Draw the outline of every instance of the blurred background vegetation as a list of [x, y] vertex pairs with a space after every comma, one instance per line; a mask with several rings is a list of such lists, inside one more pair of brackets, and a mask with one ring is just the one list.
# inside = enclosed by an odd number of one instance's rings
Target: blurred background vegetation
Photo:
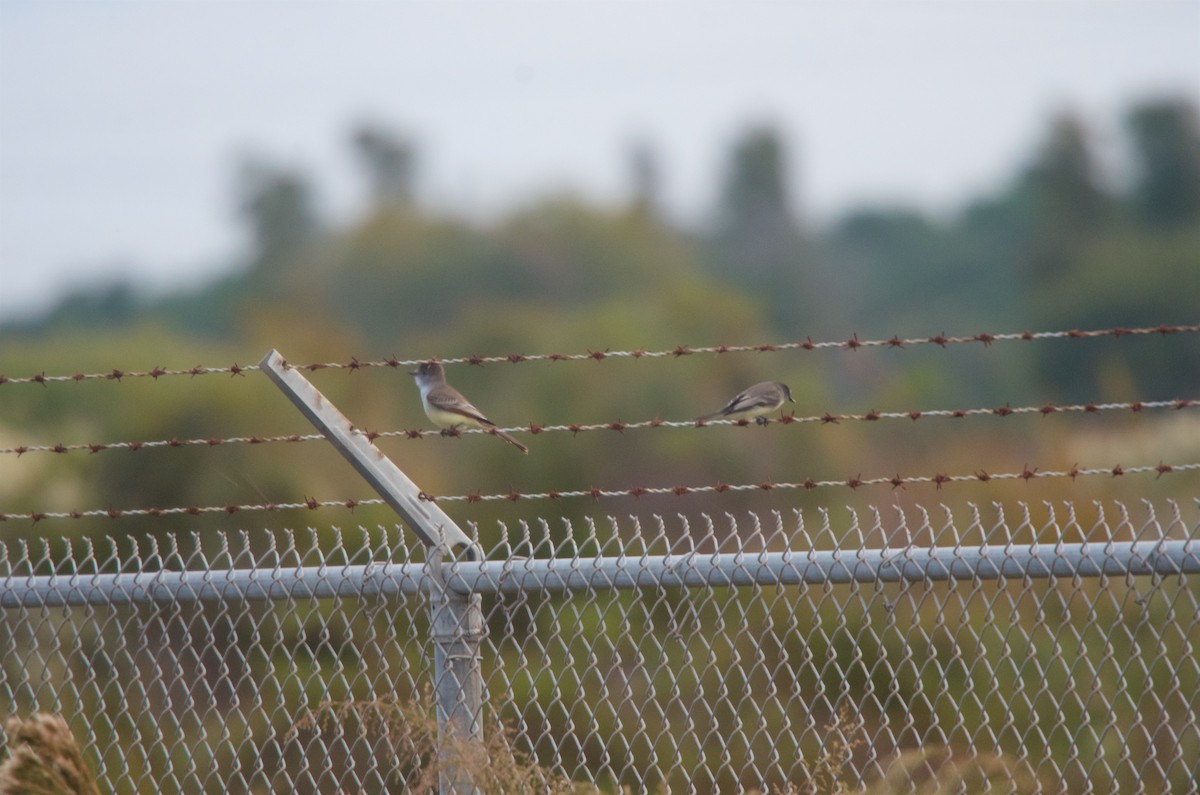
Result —
[[[0, 325], [0, 371], [9, 377], [255, 363], [272, 347], [294, 362], [420, 358], [847, 339], [1193, 324], [1200, 318], [1200, 120], [1189, 102], [1165, 97], [1134, 103], [1125, 116], [1128, 175], [1116, 179], [1098, 166], [1088, 120], [1066, 111], [1051, 119], [1007, 181], [950, 214], [933, 216], [904, 205], [864, 206], [821, 226], [804, 217], [803, 185], [788, 184], [785, 136], [769, 125], [748, 125], [730, 146], [707, 221], [682, 226], [660, 204], [662, 155], [646, 143], [630, 147], [627, 202], [604, 206], [579, 195], [547, 195], [485, 223], [434, 211], [417, 202], [422, 147], [402, 129], [363, 124], [346, 141], [361, 166], [368, 210], [338, 223], [318, 213], [320, 189], [301, 170], [262, 155], [246, 158], [234, 176], [233, 207], [246, 235], [240, 260], [217, 281], [168, 295], [147, 295], [128, 282], [77, 292], [42, 316]], [[669, 430], [527, 435], [528, 457], [488, 437], [381, 439], [379, 445], [428, 492], [454, 494], [816, 479], [1191, 462], [1200, 458], [1200, 422], [1191, 410]], [[500, 425], [689, 419], [717, 408], [738, 390], [764, 378], [790, 383], [800, 415], [1192, 398], [1200, 398], [1200, 337], [1188, 334], [980, 345], [691, 356], [674, 359], [452, 367], [450, 379]], [[212, 505], [371, 497], [361, 480], [323, 442], [0, 456], [0, 511], [11, 512]], [[313, 431], [264, 376], [251, 374], [0, 386], [0, 446], [309, 433]], [[451, 515], [474, 526], [490, 547], [505, 528], [539, 519], [586, 533], [584, 515], [768, 511], [832, 506], [835, 530], [847, 518], [840, 506], [958, 503], [1077, 501], [1084, 529], [1091, 499], [1193, 498], [1195, 473], [1162, 476], [837, 490], [541, 503], [448, 505]], [[383, 509], [346, 511], [4, 524], [5, 540], [307, 525], [332, 534], [331, 527], [393, 522]], [[316, 372], [309, 376], [360, 428], [428, 428], [412, 379], [400, 369]], [[827, 636], [803, 639], [814, 659], [831, 659], [864, 681], [882, 669], [864, 668], [854, 635], [862, 615], [805, 616], [806, 625], [837, 624]], [[562, 738], [571, 722], [551, 710], [529, 726], [532, 738]], [[506, 624], [497, 654], [516, 665], [524, 635]], [[316, 676], [298, 699], [311, 710], [328, 692]], [[258, 617], [228, 638], [229, 645], [253, 643]], [[1103, 621], [1142, 622], [1129, 601]], [[952, 701], [917, 722], [954, 721]], [[1047, 754], [1066, 759], [1070, 738], [1053, 737]], [[279, 637], [289, 655], [304, 633], [290, 629]], [[949, 671], [957, 653], [947, 647], [932, 670]], [[713, 653], [701, 637], [695, 655]], [[713, 599], [687, 593], [676, 601]]]
[[[749, 124], [729, 147], [706, 221], [684, 227], [661, 208], [663, 155], [643, 141], [628, 149], [628, 201], [605, 207], [578, 195], [547, 195], [485, 223], [433, 211], [417, 202], [422, 146], [402, 129], [362, 123], [346, 141], [360, 167], [367, 210], [337, 223], [318, 213], [320, 189], [299, 169], [261, 155], [247, 156], [233, 176], [233, 210], [244, 231], [244, 251], [223, 278], [169, 295], [147, 295], [129, 282], [79, 291], [42, 316], [0, 325], [0, 372], [12, 376], [256, 362], [272, 346], [293, 362], [551, 352], [814, 340], [1195, 323], [1200, 290], [1200, 124], [1195, 106], [1180, 98], [1134, 102], [1124, 115], [1125, 175], [1106, 174], [1095, 155], [1089, 120], [1065, 111], [1051, 118], [1005, 184], [937, 218], [906, 205], [864, 206], [820, 227], [804, 218], [803, 185], [790, 184], [785, 135], [771, 125]], [[1194, 335], [876, 350], [694, 356], [679, 359], [452, 367], [449, 378], [501, 425], [687, 419], [714, 409], [750, 382], [776, 378], [792, 385], [798, 415], [1182, 398], [1200, 396], [1200, 345]], [[1194, 460], [1200, 451], [1200, 424], [1187, 411], [1141, 416], [1067, 416], [672, 430], [526, 436], [534, 451], [526, 458], [488, 438], [383, 440], [379, 443], [428, 491], [441, 494], [871, 476], [1142, 464]], [[321, 444], [6, 456], [0, 459], [0, 506], [11, 512], [371, 497], [346, 465]], [[265, 378], [251, 375], [5, 387], [0, 398], [0, 446], [311, 432]], [[371, 429], [427, 428], [412, 381], [401, 369], [316, 373], [311, 377], [359, 426]], [[549, 510], [634, 512], [712, 510], [855, 502], [848, 492], [654, 499]], [[1034, 483], [955, 488], [963, 499], [1001, 500], [1120, 495], [1123, 483]], [[176, 523], [86, 520], [56, 525], [51, 532], [96, 534], [177, 527], [228, 526], [228, 519], [187, 517]], [[485, 527], [547, 509], [489, 505], [460, 506], [459, 516]], [[254, 517], [237, 523], [367, 523], [387, 516], [362, 509], [357, 516]], [[1134, 494], [1175, 493], [1186, 475], [1136, 482]], [[867, 501], [900, 502], [932, 495], [917, 487], [889, 494], [884, 486]]]

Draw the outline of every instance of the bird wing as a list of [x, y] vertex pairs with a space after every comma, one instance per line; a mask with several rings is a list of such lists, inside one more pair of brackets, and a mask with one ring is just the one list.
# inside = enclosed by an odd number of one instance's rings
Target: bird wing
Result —
[[756, 386], [747, 389], [737, 395], [721, 410], [722, 415], [742, 412], [761, 407], [773, 407], [779, 402], [778, 397], [773, 390], [763, 388]]
[[430, 405], [439, 410], [460, 415], [488, 426], [495, 425], [463, 396], [451, 387], [445, 387], [430, 391], [426, 398]]

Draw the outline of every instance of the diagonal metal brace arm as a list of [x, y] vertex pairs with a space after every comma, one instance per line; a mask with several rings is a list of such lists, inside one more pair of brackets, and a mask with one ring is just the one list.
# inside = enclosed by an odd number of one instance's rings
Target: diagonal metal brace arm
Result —
[[449, 551], [465, 547], [469, 558], [475, 558], [473, 542], [453, 520], [433, 502], [421, 499], [419, 487], [360, 432], [356, 431], [348, 419], [297, 370], [289, 366], [277, 350], [271, 350], [260, 363], [260, 368], [367, 481], [371, 486], [401, 517], [428, 548], [442, 548]]
[[481, 795], [470, 769], [464, 766], [456, 744], [465, 742], [475, 755], [484, 738], [482, 719], [482, 682], [480, 648], [484, 632], [480, 594], [456, 592], [446, 587], [444, 572], [446, 553], [462, 552], [467, 560], [478, 561], [483, 557], [477, 546], [447, 514], [429, 500], [422, 500], [417, 486], [361, 433], [356, 431], [348, 419], [274, 349], [260, 363], [260, 367], [411, 528], [428, 548], [426, 572], [435, 582], [428, 592], [431, 612], [431, 631], [434, 648], [434, 683], [439, 734], [439, 790], [442, 795]]

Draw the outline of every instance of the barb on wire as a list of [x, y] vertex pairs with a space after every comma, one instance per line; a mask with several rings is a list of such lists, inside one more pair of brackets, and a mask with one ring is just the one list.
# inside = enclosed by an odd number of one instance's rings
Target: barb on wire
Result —
[[[589, 350], [585, 353], [513, 354], [490, 356], [469, 356], [438, 359], [444, 364], [464, 364], [517, 363], [539, 361], [599, 361], [618, 358], [647, 359], [677, 358], [689, 355], [836, 349], [853, 351], [863, 348], [902, 348], [933, 344], [945, 349], [949, 345], [979, 342], [988, 347], [995, 342], [1061, 339], [1079, 339], [1141, 335], [1166, 335], [1200, 332], [1200, 324], [1184, 325], [1161, 324], [1153, 327], [1047, 331], [1040, 332], [982, 333], [966, 336], [948, 336], [943, 333], [928, 337], [920, 337], [861, 340], [855, 335], [848, 340], [815, 342], [811, 340], [743, 345], [680, 346], [661, 350]], [[10, 377], [0, 373], [0, 386], [8, 384], [42, 384], [98, 380], [121, 381], [128, 379], [221, 374], [237, 376], [260, 369], [258, 365], [240, 365], [236, 363], [225, 367], [196, 366], [182, 369], [168, 369], [158, 366], [144, 371], [115, 368], [104, 372], [47, 375], [43, 372], [23, 377]], [[368, 368], [409, 368], [429, 359], [401, 359], [394, 356], [384, 360], [361, 360], [353, 356], [348, 362], [331, 362], [291, 365], [299, 369], [311, 371], [330, 369], [353, 371]]]
[[[1031, 406], [960, 409], [913, 410], [902, 412], [881, 412], [873, 410], [863, 414], [825, 414], [802, 416], [792, 414], [773, 419], [763, 418], [766, 424], [837, 424], [843, 421], [917, 420], [930, 417], [963, 418], [977, 416], [995, 416], [1002, 417], [1033, 414], [1086, 413], [1092, 414], [1117, 411], [1141, 412], [1157, 409], [1180, 409], [1200, 407], [1200, 398], [1063, 405], [1047, 404]], [[0, 448], [0, 454], [53, 453], [60, 454], [75, 451], [101, 452], [107, 450], [137, 450], [158, 448], [213, 447], [229, 444], [256, 444], [317, 441], [326, 439], [322, 434], [293, 434], [273, 436], [249, 436], [116, 442], [42, 445], [24, 445]], [[751, 426], [754, 422], [744, 419], [668, 421], [657, 419], [635, 422], [614, 421], [605, 423], [514, 426], [497, 430], [510, 434], [525, 433], [569, 432], [575, 435], [581, 432], [668, 428], [678, 429], [717, 426]], [[460, 436], [464, 434], [490, 434], [491, 430], [469, 429], [450, 431], [408, 429], [384, 431], [359, 431], [371, 441], [381, 438], [417, 439], [438, 436]]]
[[[421, 492], [420, 499], [432, 502], [485, 502], [533, 500], [553, 500], [582, 497], [600, 498], [669, 495], [681, 496], [714, 493], [790, 490], [845, 487], [855, 490], [866, 486], [889, 485], [894, 489], [912, 485], [934, 484], [939, 490], [943, 485], [955, 483], [1069, 478], [1073, 481], [1080, 477], [1103, 475], [1113, 477], [1152, 473], [1160, 477], [1165, 474], [1200, 470], [1200, 463], [1169, 464], [1161, 463], [1154, 465], [1081, 468], [1076, 465], [1066, 470], [1057, 471], [1025, 466], [1022, 471], [995, 474], [980, 470], [972, 474], [945, 474], [862, 478], [859, 474], [845, 479], [816, 480], [809, 478], [802, 481], [704, 485], [613, 489], [592, 488], [577, 490], [523, 493], [516, 491], [500, 494], [433, 495]], [[84, 511], [54, 512], [0, 513], [0, 522], [15, 520], [40, 521], [54, 519], [152, 517], [288, 510], [295, 509], [350, 508], [385, 504], [381, 499], [319, 500], [308, 498], [301, 502], [229, 505], [222, 506], [118, 509], [96, 509]]]

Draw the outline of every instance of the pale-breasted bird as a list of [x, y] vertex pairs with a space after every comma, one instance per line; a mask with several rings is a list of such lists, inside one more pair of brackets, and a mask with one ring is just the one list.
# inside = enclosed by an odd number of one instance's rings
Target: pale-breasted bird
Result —
[[787, 385], [780, 382], [769, 381], [756, 384], [739, 393], [725, 406], [719, 411], [696, 418], [696, 422], [703, 422], [717, 418], [742, 419], [753, 419], [760, 425], [767, 425], [767, 415], [781, 408], [785, 402], [795, 402]]
[[459, 392], [447, 383], [443, 366], [437, 360], [421, 363], [418, 369], [409, 373], [415, 377], [420, 393], [423, 407], [430, 420], [445, 432], [464, 427], [479, 428], [495, 435], [527, 454], [529, 449], [510, 435], [502, 431]]

